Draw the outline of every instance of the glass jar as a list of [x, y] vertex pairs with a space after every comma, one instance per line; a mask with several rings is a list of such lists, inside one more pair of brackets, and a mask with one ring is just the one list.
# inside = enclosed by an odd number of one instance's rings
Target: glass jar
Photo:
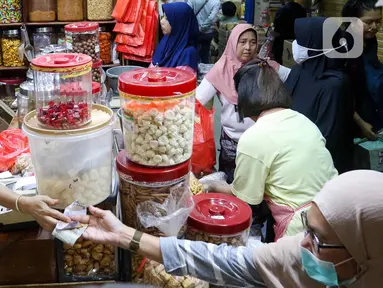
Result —
[[5, 24], [12, 23], [18, 23], [22, 22], [22, 0], [3, 0], [2, 2], [1, 0], [0, 11], [0, 22]]
[[58, 21], [80, 21], [84, 20], [83, 4], [83, 0], [57, 0], [57, 15]]
[[87, 0], [87, 19], [90, 20], [109, 20], [113, 19], [112, 16], [113, 8], [114, 10], [113, 0]]
[[104, 27], [100, 27], [99, 30], [100, 53], [100, 57], [103, 63], [104, 64], [108, 64], [112, 62], [112, 36], [110, 32], [106, 32], [106, 28]]
[[234, 246], [246, 246], [249, 236], [252, 219], [252, 211], [249, 205], [235, 196], [218, 193], [201, 193], [203, 194], [194, 195], [193, 198], [195, 205], [194, 209], [187, 220], [186, 239], [196, 241], [202, 241], [219, 245], [225, 243]]
[[112, 194], [112, 185], [113, 173], [112, 169], [113, 153], [113, 130], [114, 124], [113, 111], [106, 107], [95, 104], [92, 108], [92, 121], [80, 130], [48, 130], [40, 126], [37, 120], [35, 110], [29, 113], [24, 117], [23, 131], [28, 137], [36, 179], [38, 194], [47, 195], [60, 201], [54, 208], [63, 209], [76, 200], [83, 206], [95, 205], [102, 202]]
[[102, 99], [100, 99], [101, 89], [101, 84], [98, 82], [92, 82], [92, 95], [93, 103], [98, 104], [100, 104], [100, 100]]
[[196, 77], [194, 72], [172, 68], [144, 68], [123, 73], [119, 78], [118, 84], [123, 114], [123, 128], [125, 148], [128, 152], [128, 158], [135, 163], [148, 166], [170, 166], [179, 164], [189, 160], [192, 154], [194, 119], [194, 105], [195, 99]]
[[101, 83], [101, 78], [103, 70], [102, 67], [102, 61], [101, 59], [96, 62], [93, 62], [92, 67], [92, 81], [95, 82]]
[[153, 201], [162, 204], [170, 194], [171, 190], [180, 187], [187, 187], [189, 182], [188, 179], [190, 161], [168, 168], [154, 168], [142, 166], [128, 160], [126, 151], [122, 150], [118, 155], [116, 159], [116, 163], [117, 171], [119, 176], [121, 204], [124, 224], [154, 236], [165, 236], [156, 228], [151, 228], [145, 229], [142, 225], [137, 216], [136, 209], [137, 205], [146, 201]]
[[7, 67], [20, 67], [24, 65], [24, 63], [23, 59], [20, 59], [19, 52], [19, 48], [21, 44], [20, 35], [19, 30], [15, 29], [13, 30], [5, 30], [3, 31], [3, 35], [1, 41], [2, 51], [3, 65]]
[[44, 49], [50, 45], [55, 44], [57, 43], [56, 35], [54, 32], [52, 27], [39, 27], [41, 28], [37, 28], [33, 34], [33, 43], [35, 51], [35, 55], [36, 57], [41, 55]]
[[20, 88], [18, 93], [17, 94], [17, 101], [18, 111], [17, 109], [19, 126], [21, 128], [24, 118], [27, 114], [35, 109], [34, 91], [33, 72], [29, 69], [27, 73], [27, 78], [24, 82], [20, 84]]
[[69, 54], [63, 53], [61, 54], [50, 54], [38, 57], [32, 60], [32, 68], [34, 72], [35, 86], [35, 93], [37, 116], [39, 123], [44, 127], [58, 130], [62, 129], [67, 130], [79, 128], [91, 121], [92, 93], [91, 68], [91, 57], [80, 54]]
[[66, 44], [68, 52], [75, 53], [79, 53], [91, 56], [94, 63], [100, 59], [99, 32], [99, 27], [98, 23], [82, 22], [77, 23], [69, 24], [64, 27], [66, 36]]
[[57, 35], [57, 44], [61, 46], [65, 46], [66, 47], [65, 31], [64, 28], [60, 28], [60, 29]]
[[29, 22], [51, 22], [56, 20], [56, 11], [57, 5], [56, 0], [29, 0], [28, 3], [29, 6], [28, 11]]
[[16, 93], [20, 85], [24, 80], [23, 78], [0, 78], [0, 99], [6, 104], [10, 107], [15, 100], [17, 96]]

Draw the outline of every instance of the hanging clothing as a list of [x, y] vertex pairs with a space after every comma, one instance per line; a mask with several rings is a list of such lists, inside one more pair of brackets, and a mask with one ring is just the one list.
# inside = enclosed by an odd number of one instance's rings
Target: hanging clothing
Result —
[[[348, 76], [345, 72], [345, 60], [329, 58], [325, 54], [317, 57], [309, 59], [300, 64], [293, 67], [285, 83], [286, 87], [290, 90], [293, 100], [293, 109], [303, 114], [316, 124], [326, 140], [326, 146], [332, 156], [335, 166], [340, 174], [352, 169], [353, 151], [353, 115], [354, 111], [353, 96], [350, 89], [350, 82]], [[295, 27], [296, 40], [299, 45], [310, 49], [323, 49], [322, 33], [325, 17], [315, 17], [313, 18], [301, 18], [296, 20]], [[322, 52], [309, 50], [307, 55], [310, 57], [324, 53]], [[338, 33], [333, 37], [343, 37]]]
[[306, 11], [299, 3], [293, 2], [288, 2], [276, 12], [274, 23], [274, 31], [279, 34], [274, 40], [273, 44], [272, 53], [275, 57], [275, 61], [283, 65], [282, 61], [284, 40], [295, 39], [294, 26], [295, 20], [299, 18], [306, 18]]
[[198, 71], [198, 55], [197, 44], [199, 32], [198, 23], [193, 11], [187, 3], [179, 2], [164, 4], [162, 7], [171, 27], [171, 33], [163, 37], [155, 50], [152, 61], [153, 65], [157, 65], [161, 67], [168, 67], [187, 66], [192, 67], [194, 71]]

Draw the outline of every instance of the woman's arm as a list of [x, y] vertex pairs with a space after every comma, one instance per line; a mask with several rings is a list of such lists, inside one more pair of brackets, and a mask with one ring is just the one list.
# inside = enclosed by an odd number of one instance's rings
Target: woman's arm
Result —
[[196, 98], [202, 105], [206, 105], [217, 93], [217, 91], [213, 85], [206, 79], [203, 79], [201, 83], [197, 88], [196, 93]]
[[[265, 287], [261, 278], [253, 262], [253, 250], [246, 247], [236, 248], [225, 245], [219, 246], [202, 242], [197, 242], [185, 240], [178, 240], [174, 237], [162, 238], [154, 237], [144, 233], [140, 241], [138, 253], [159, 263], [163, 263], [167, 272], [176, 275], [190, 275], [195, 277], [215, 284], [239, 286]], [[104, 211], [90, 206], [89, 210], [93, 215], [74, 217], [72, 219], [89, 225], [82, 237], [96, 242], [113, 245], [116, 245], [124, 249], [128, 249], [136, 231], [135, 229], [125, 226], [109, 211]]]
[[281, 65], [275, 61], [273, 60], [267, 60], [268, 64], [278, 73], [279, 77], [283, 83], [284, 82], [287, 80], [287, 79], [291, 71], [291, 69], [287, 67]]
[[19, 211], [22, 213], [30, 214], [45, 230], [49, 231], [53, 231], [58, 221], [70, 222], [69, 218], [51, 207], [57, 205], [59, 201], [44, 195], [35, 196], [31, 197], [27, 196], [21, 196], [8, 188], [4, 186], [0, 185], [0, 205], [1, 205], [10, 209]]

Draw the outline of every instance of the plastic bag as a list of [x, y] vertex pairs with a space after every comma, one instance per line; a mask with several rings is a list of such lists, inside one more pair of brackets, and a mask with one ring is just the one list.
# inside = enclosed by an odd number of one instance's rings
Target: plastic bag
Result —
[[27, 136], [24, 135], [21, 129], [15, 128], [10, 128], [12, 129], [5, 130], [0, 133], [0, 172], [6, 171], [10, 169], [14, 165], [16, 160], [18, 156], [24, 153], [29, 153], [29, 149], [28, 140]]
[[194, 208], [194, 203], [190, 189], [183, 187], [181, 183], [180, 185], [170, 189], [170, 194], [163, 204], [152, 201], [141, 202], [137, 207], [137, 216], [144, 228], [156, 227], [167, 236], [178, 236], [179, 232], [186, 222], [190, 214]]
[[194, 137], [193, 140], [193, 151], [191, 160], [192, 164], [192, 172], [196, 175], [203, 173], [211, 173], [216, 163], [216, 153], [214, 137], [214, 117], [215, 109], [211, 110], [206, 109], [198, 100], [196, 100], [195, 109]]
[[112, 17], [118, 21], [121, 21], [126, 14], [128, 10], [128, 8], [130, 8], [129, 2], [133, 2], [135, 1], [125, 0], [118, 0], [113, 11], [112, 16]]
[[229, 186], [230, 188], [230, 185], [225, 181], [227, 181], [227, 177], [225, 173], [223, 172], [218, 172], [211, 174], [200, 179], [199, 181], [204, 187], [205, 192], [217, 192], [226, 191]]

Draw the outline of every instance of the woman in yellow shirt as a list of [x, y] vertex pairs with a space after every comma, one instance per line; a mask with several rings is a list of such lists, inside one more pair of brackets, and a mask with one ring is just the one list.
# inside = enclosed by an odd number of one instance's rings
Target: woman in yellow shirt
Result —
[[[338, 174], [334, 167], [332, 158], [325, 146], [325, 140], [316, 125], [303, 115], [290, 109], [291, 101], [289, 94], [273, 68], [266, 62], [258, 59], [251, 62], [239, 70], [234, 78], [238, 95], [238, 112], [241, 119], [248, 117], [257, 122], [241, 136], [237, 148], [236, 167], [233, 185], [225, 187], [215, 187], [217, 192], [231, 193], [251, 205], [259, 205], [265, 200], [270, 209], [275, 222], [274, 228], [276, 240], [286, 235], [294, 235], [304, 230], [300, 218], [300, 212], [309, 208], [313, 199], [323, 186], [327, 182]], [[256, 217], [262, 215], [252, 215]]]

